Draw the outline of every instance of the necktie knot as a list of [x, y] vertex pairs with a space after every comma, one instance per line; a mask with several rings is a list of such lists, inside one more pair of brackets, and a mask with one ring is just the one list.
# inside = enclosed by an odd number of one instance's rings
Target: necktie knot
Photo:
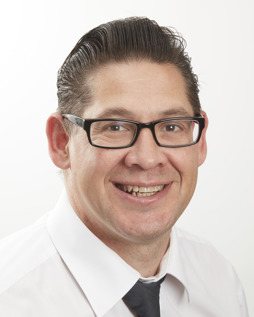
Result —
[[165, 278], [165, 277], [156, 282], [148, 283], [143, 283], [139, 281], [137, 282], [123, 298], [128, 307], [139, 317], [160, 317], [159, 295], [160, 289], [161, 284]]

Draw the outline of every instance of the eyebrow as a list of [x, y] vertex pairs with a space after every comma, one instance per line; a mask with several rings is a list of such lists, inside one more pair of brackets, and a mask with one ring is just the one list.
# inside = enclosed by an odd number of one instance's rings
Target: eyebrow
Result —
[[109, 117], [109, 118], [113, 116], [114, 117], [132, 117], [134, 114], [134, 112], [128, 110], [128, 109], [121, 107], [119, 108], [110, 108], [103, 111], [98, 115], [98, 118], [104, 118]]
[[160, 114], [163, 116], [170, 117], [174, 116], [175, 118], [176, 116], [183, 117], [189, 117], [193, 116], [193, 112], [191, 113], [183, 108], [182, 107], [178, 107], [178, 108], [169, 109], [161, 112]]
[[[123, 107], [112, 107], [101, 112], [97, 117], [98, 118], [109, 118], [113, 117], [126, 118], [134, 118], [135, 116], [135, 112], [127, 109]], [[167, 109], [163, 111], [157, 113], [158, 117], [174, 117], [178, 116], [183, 117], [189, 117], [193, 116], [193, 112], [191, 114], [183, 108], [181, 107], [176, 107], [178, 108]]]

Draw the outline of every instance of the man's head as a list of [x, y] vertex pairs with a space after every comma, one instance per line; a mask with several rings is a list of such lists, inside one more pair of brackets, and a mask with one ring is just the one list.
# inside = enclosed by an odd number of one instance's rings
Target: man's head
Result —
[[114, 21], [103, 24], [95, 28], [83, 36], [78, 42], [67, 58], [59, 71], [57, 84], [59, 105], [58, 109], [59, 113], [70, 113], [78, 115], [83, 112], [84, 108], [92, 102], [92, 92], [89, 83], [90, 75], [97, 69], [110, 63], [115, 63], [146, 60], [161, 64], [167, 63], [176, 66], [180, 71], [185, 80], [186, 92], [195, 114], [200, 114], [200, 104], [198, 95], [199, 89], [196, 75], [193, 73], [189, 58], [185, 51], [185, 43], [184, 39], [171, 29], [159, 26], [157, 23], [146, 18], [126, 18], [128, 19]]
[[[119, 149], [94, 148], [89, 142], [87, 133], [82, 128], [77, 128], [75, 133], [70, 133], [66, 126], [67, 119], [60, 114], [74, 114], [86, 119], [120, 119], [136, 121], [144, 123], [175, 117], [182, 118], [206, 114], [200, 110], [196, 77], [192, 72], [188, 57], [184, 51], [183, 41], [168, 29], [159, 27], [156, 23], [146, 19], [135, 18], [105, 24], [91, 31], [80, 40], [61, 68], [58, 79], [59, 113], [53, 115], [49, 118], [47, 128], [50, 155], [54, 163], [65, 172], [65, 183], [69, 198], [74, 209], [80, 218], [92, 232], [111, 247], [119, 242], [146, 242], [168, 237], [171, 228], [185, 209], [191, 199], [196, 185], [198, 167], [205, 161], [206, 153], [205, 128], [198, 143], [194, 145], [173, 148], [163, 147], [156, 144], [152, 131], [146, 127], [142, 129], [134, 145]], [[181, 134], [185, 127], [179, 120], [179, 124], [162, 125], [157, 134], [164, 140], [171, 137], [171, 133]], [[102, 126], [108, 132], [129, 133], [128, 125], [124, 127], [119, 125]], [[105, 142], [106, 135], [99, 128], [95, 133], [94, 142]], [[191, 132], [194, 125], [188, 125]]]

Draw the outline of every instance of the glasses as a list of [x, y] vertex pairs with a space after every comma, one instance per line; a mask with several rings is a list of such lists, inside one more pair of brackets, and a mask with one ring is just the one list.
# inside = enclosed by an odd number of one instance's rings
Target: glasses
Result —
[[194, 117], [183, 117], [169, 118], [155, 121], [148, 123], [144, 123], [123, 119], [85, 119], [69, 114], [63, 114], [63, 117], [67, 119], [71, 122], [81, 127], [86, 131], [90, 144], [95, 147], [111, 149], [116, 149], [127, 148], [133, 146], [137, 139], [141, 130], [142, 129], [147, 128], [151, 130], [154, 139], [157, 145], [163, 147], [174, 148], [190, 146], [198, 143], [205, 125], [204, 117], [200, 116]]

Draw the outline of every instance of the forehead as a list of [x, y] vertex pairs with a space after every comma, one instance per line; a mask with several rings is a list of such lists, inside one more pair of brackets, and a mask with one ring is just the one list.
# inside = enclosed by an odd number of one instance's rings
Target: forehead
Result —
[[118, 117], [142, 121], [154, 120], [166, 117], [175, 116], [193, 116], [193, 110], [189, 101], [186, 92], [184, 79], [180, 72], [175, 66], [168, 64], [160, 64], [147, 61], [133, 61], [128, 63], [120, 63], [108, 64], [100, 68], [92, 73], [90, 82], [92, 93], [92, 101], [90, 106], [86, 108], [84, 114], [86, 118], [114, 117]]

